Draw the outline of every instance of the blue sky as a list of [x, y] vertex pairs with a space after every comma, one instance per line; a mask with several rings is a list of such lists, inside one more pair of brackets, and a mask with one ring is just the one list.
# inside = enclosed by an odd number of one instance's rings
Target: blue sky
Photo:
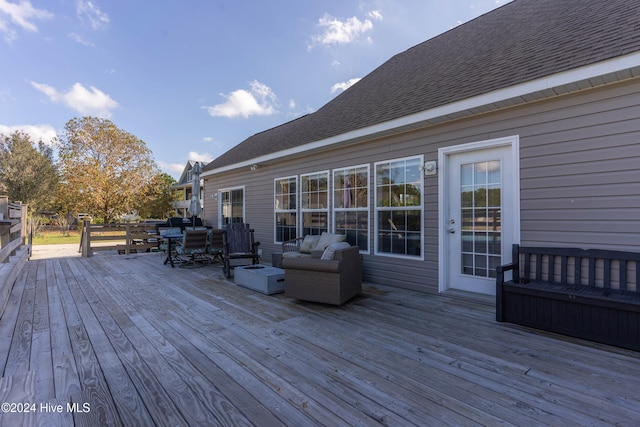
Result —
[[47, 142], [61, 132], [69, 119], [89, 115], [107, 118], [126, 131], [145, 141], [160, 168], [178, 179], [188, 159], [209, 161], [250, 136], [314, 111], [394, 55], [502, 5], [509, 0], [363, 0], [239, 0], [235, 1], [201, 0], [91, 0], [0, 0], [0, 134], [21, 130]]

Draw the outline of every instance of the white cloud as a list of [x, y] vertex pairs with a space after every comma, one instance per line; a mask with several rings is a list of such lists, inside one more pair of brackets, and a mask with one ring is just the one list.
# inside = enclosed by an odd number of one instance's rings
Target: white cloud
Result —
[[214, 157], [211, 154], [207, 153], [199, 153], [194, 151], [190, 151], [188, 154], [188, 159], [190, 160], [204, 162], [208, 163], [212, 161]]
[[183, 171], [185, 167], [186, 162], [181, 164], [179, 163], [168, 163], [161, 161], [155, 161], [161, 169], [176, 179], [178, 179]]
[[379, 21], [383, 19], [382, 14], [380, 10], [375, 10], [367, 13], [367, 17], [368, 16], [373, 19]]
[[91, 28], [95, 30], [107, 28], [110, 22], [109, 15], [101, 11], [99, 7], [90, 1], [84, 0], [77, 0], [76, 13], [81, 20], [88, 23]]
[[347, 89], [362, 79], [360, 78], [353, 78], [345, 82], [342, 82], [334, 84], [331, 89], [331, 93], [333, 93], [339, 90], [345, 91]]
[[52, 139], [57, 138], [57, 133], [51, 125], [40, 124], [38, 125], [18, 125], [12, 126], [0, 125], [0, 134], [8, 136], [18, 131], [28, 134], [35, 143], [41, 140], [48, 145], [51, 145]]
[[3, 33], [6, 41], [11, 42], [17, 38], [16, 26], [24, 30], [32, 32], [38, 32], [38, 29], [33, 20], [45, 20], [53, 17], [53, 14], [43, 9], [35, 9], [28, 0], [23, 0], [18, 3], [11, 3], [6, 0], [0, 0], [0, 33]]
[[240, 89], [236, 90], [227, 95], [220, 94], [227, 99], [225, 103], [212, 106], [205, 106], [209, 114], [214, 117], [226, 117], [231, 118], [240, 116], [246, 118], [255, 115], [270, 115], [276, 112], [275, 106], [277, 98], [271, 88], [257, 81], [250, 82], [250, 90]]
[[111, 110], [115, 109], [118, 105], [111, 97], [95, 87], [91, 86], [88, 89], [79, 83], [75, 83], [69, 91], [65, 92], [60, 92], [53, 87], [45, 84], [34, 82], [30, 82], [33, 87], [47, 95], [52, 102], [59, 103], [71, 108], [84, 115], [93, 115], [106, 118], [111, 117]]
[[309, 48], [318, 45], [324, 45], [347, 44], [356, 40], [362, 35], [373, 28], [373, 23], [368, 19], [361, 21], [355, 16], [343, 21], [337, 19], [326, 13], [318, 22], [318, 26], [325, 28], [323, 34], [312, 36], [312, 44]]
[[94, 47], [94, 43], [91, 42], [80, 35], [76, 33], [71, 33], [67, 36], [76, 42], [85, 46], [90, 47]]

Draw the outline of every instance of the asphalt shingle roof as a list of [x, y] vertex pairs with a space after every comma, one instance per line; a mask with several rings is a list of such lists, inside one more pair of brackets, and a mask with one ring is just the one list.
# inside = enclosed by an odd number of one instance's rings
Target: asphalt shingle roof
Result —
[[205, 167], [205, 171], [230, 165], [409, 115], [528, 81], [635, 52], [640, 51], [640, 0], [515, 0], [510, 3], [396, 55], [366, 76], [357, 83], [313, 113], [250, 137], [214, 160]]

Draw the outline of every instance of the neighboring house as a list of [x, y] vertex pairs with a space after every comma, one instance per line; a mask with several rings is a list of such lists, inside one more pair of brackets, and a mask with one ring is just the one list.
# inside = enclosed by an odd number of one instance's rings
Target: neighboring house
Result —
[[[188, 210], [192, 196], [192, 192], [193, 178], [192, 171], [195, 164], [199, 163], [202, 169], [208, 164], [205, 162], [200, 162], [189, 160], [186, 165], [177, 183], [175, 183], [172, 187], [176, 193], [175, 200], [172, 204], [172, 208], [175, 212], [175, 216], [187, 217], [191, 216]], [[204, 194], [204, 186], [200, 185], [200, 191], [201, 205]], [[204, 210], [199, 216], [204, 218]]]
[[281, 240], [325, 230], [346, 233], [350, 242], [359, 245], [364, 258], [364, 280], [429, 292], [445, 292], [452, 289], [495, 294], [495, 265], [510, 261], [512, 243], [640, 251], [640, 2], [634, 0], [516, 0], [393, 57], [316, 112], [254, 135], [204, 167], [206, 219], [210, 225], [223, 226], [230, 221], [250, 222], [266, 256], [279, 249]]

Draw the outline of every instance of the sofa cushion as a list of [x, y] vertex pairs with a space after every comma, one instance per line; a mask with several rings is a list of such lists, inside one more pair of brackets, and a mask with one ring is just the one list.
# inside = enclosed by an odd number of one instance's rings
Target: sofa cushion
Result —
[[322, 260], [333, 260], [334, 258], [335, 252], [340, 249], [350, 248], [350, 244], [346, 242], [338, 242], [330, 245], [326, 248], [321, 257]]
[[321, 236], [319, 235], [306, 235], [303, 240], [300, 246], [299, 252], [303, 253], [304, 254], [310, 254], [311, 252], [316, 246]]
[[315, 250], [320, 250], [324, 251], [328, 246], [334, 243], [342, 242], [346, 241], [346, 235], [336, 234], [325, 232], [323, 232], [318, 241], [316, 245]]

